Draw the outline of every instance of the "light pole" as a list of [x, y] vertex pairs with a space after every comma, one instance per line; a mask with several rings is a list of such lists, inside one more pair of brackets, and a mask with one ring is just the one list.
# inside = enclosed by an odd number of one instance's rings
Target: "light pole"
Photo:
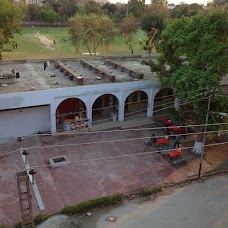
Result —
[[209, 93], [208, 101], [208, 105], [207, 110], [205, 124], [204, 131], [203, 140], [202, 145], [203, 143], [200, 157], [199, 171], [198, 176], [199, 180], [201, 177], [202, 162], [204, 154], [204, 150], [206, 138], [207, 131], [208, 121], [209, 114], [211, 101], [211, 98], [213, 94], [213, 90], [212, 89]]

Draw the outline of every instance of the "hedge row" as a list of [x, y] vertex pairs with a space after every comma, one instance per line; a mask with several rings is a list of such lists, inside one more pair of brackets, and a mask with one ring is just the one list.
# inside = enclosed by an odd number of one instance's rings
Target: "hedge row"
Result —
[[64, 207], [60, 213], [63, 214], [67, 215], [71, 215], [84, 212], [91, 209], [98, 207], [103, 207], [114, 204], [123, 200], [123, 194], [119, 193], [114, 195], [110, 196], [107, 196], [94, 199], [78, 204], [77, 205], [69, 206]]

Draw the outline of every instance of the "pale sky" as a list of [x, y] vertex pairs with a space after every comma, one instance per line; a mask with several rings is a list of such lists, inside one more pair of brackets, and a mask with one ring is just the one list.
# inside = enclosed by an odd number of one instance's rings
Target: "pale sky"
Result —
[[[168, 3], [174, 3], [176, 5], [182, 2], [185, 2], [186, 4], [190, 4], [194, 3], [203, 4], [205, 3], [206, 4], [208, 0], [168, 0]], [[129, 1], [127, 0], [109, 0], [109, 2], [114, 3], [120, 2], [122, 3], [126, 3]], [[146, 3], [149, 3], [150, 1], [151, 0], [146, 0]]]

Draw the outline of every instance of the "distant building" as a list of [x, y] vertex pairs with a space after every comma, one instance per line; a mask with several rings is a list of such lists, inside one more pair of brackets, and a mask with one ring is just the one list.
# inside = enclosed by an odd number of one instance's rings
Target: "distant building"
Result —
[[36, 4], [43, 5], [43, 0], [14, 0], [18, 2], [20, 2], [18, 1], [24, 2], [28, 4]]
[[168, 9], [174, 9], [176, 5], [174, 3], [170, 3], [169, 5], [168, 3]]
[[160, 0], [150, 0], [150, 4], [155, 4], [159, 5], [164, 4], [164, 6], [167, 6], [168, 5], [168, 1], [163, 1], [163, 2]]

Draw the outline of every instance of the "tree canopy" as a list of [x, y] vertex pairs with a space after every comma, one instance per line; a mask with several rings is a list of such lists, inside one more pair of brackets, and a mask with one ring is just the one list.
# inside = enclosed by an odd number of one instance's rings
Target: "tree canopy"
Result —
[[23, 17], [22, 10], [14, 4], [9, 0], [1, 0], [0, 3], [0, 53], [4, 44], [8, 43], [11, 38], [13, 38], [13, 34], [19, 32], [20, 30], [20, 24], [21, 20]]
[[77, 14], [77, 15], [69, 19], [69, 31], [71, 36], [72, 42], [76, 49], [76, 50], [80, 52], [80, 47], [85, 47], [88, 51], [91, 56], [96, 55], [97, 51], [97, 49], [103, 46], [108, 46], [108, 45], [114, 37], [115, 36], [115, 32], [114, 27], [112, 20], [108, 17], [104, 15], [97, 15], [93, 14], [85, 15], [81, 15]]
[[228, 4], [227, 0], [213, 0], [207, 4], [209, 5], [207, 6], [217, 7], [221, 9], [222, 8], [226, 10], [228, 9]]
[[151, 36], [151, 33], [152, 29], [156, 29], [156, 33], [157, 34], [153, 35], [153, 45], [156, 49], [157, 51], [158, 47], [158, 43], [162, 32], [165, 26], [165, 17], [162, 15], [148, 14], [143, 17], [141, 21], [141, 29], [145, 32], [148, 37], [149, 40]]
[[128, 11], [127, 13], [132, 15], [134, 18], [139, 19], [141, 18], [144, 12], [145, 8], [145, 0], [129, 0], [127, 5], [128, 9], [127, 11]]
[[89, 0], [89, 1], [85, 3], [84, 8], [85, 13], [88, 14], [92, 14], [90, 13], [96, 14], [100, 14], [101, 12], [101, 6], [98, 2], [91, 0]]
[[203, 5], [197, 4], [198, 3], [194, 3], [192, 4], [182, 4], [175, 6], [175, 8], [171, 10], [172, 14], [172, 17], [175, 18], [180, 18], [184, 16], [189, 17], [195, 16], [196, 15], [203, 11]]
[[[228, 19], [226, 13], [215, 12], [207, 15], [200, 15], [190, 18], [185, 18], [177, 19], [167, 25], [161, 36], [161, 40], [159, 44], [159, 50], [160, 54], [158, 58], [158, 64], [151, 63], [151, 69], [157, 71], [163, 85], [173, 87], [175, 92], [179, 98], [190, 103], [196, 118], [196, 121], [202, 123], [205, 117], [207, 103], [204, 98], [204, 92], [211, 88], [216, 88], [216, 93], [221, 94], [220, 79], [227, 73], [228, 65], [228, 57], [227, 52], [228, 48], [227, 37], [227, 25]], [[227, 105], [228, 103], [222, 95], [212, 100], [212, 106], [214, 110], [220, 111], [227, 111]]]

